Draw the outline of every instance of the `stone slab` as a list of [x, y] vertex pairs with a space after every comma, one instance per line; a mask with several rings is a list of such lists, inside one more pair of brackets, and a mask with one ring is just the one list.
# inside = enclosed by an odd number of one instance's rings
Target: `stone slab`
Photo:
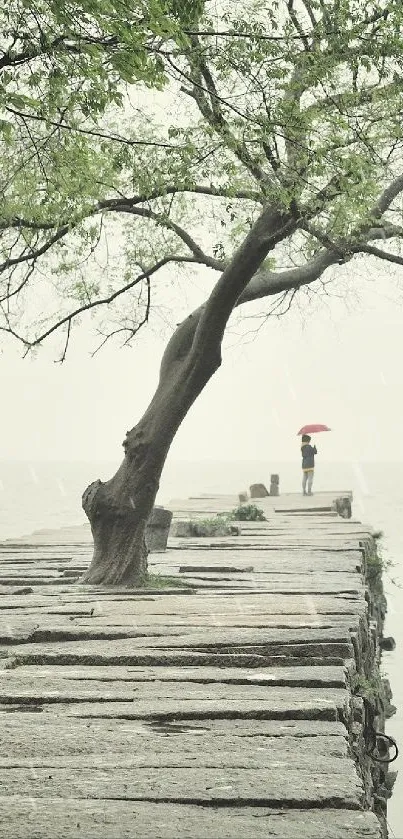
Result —
[[201, 593], [184, 591], [179, 595], [177, 591], [168, 596], [164, 595], [143, 593], [139, 595], [96, 591], [81, 591], [76, 585], [67, 598], [65, 594], [53, 592], [47, 597], [41, 592], [39, 596], [29, 595], [21, 597], [17, 595], [2, 598], [0, 605], [5, 609], [23, 609], [25, 614], [35, 615], [37, 624], [41, 615], [46, 614], [47, 610], [64, 608], [66, 614], [85, 614], [91, 617], [95, 614], [116, 614], [160, 615], [211, 614], [237, 614], [258, 613], [270, 615], [280, 614], [289, 616], [308, 613], [333, 615], [365, 615], [367, 608], [363, 598], [346, 594], [323, 595], [314, 593], [300, 594], [275, 594], [262, 592], [257, 585], [252, 591], [236, 591], [229, 594], [228, 588]]
[[192, 740], [205, 737], [214, 737], [221, 748], [227, 737], [236, 741], [243, 738], [273, 738], [282, 743], [284, 738], [291, 738], [296, 741], [317, 742], [326, 737], [330, 738], [337, 749], [341, 742], [348, 744], [349, 736], [345, 724], [340, 721], [329, 721], [301, 719], [295, 720], [276, 720], [253, 718], [204, 718], [200, 720], [183, 721], [158, 719], [130, 720], [115, 718], [104, 719], [95, 717], [91, 719], [69, 718], [67, 726], [57, 708], [51, 706], [46, 717], [46, 726], [44, 726], [40, 714], [32, 707], [26, 708], [24, 712], [15, 714], [3, 710], [0, 717], [2, 730], [11, 732], [18, 728], [23, 736], [29, 739], [29, 732], [36, 736], [46, 737], [59, 730], [62, 743], [63, 738], [73, 738], [79, 752], [81, 737], [92, 731], [100, 749], [103, 733], [106, 738], [116, 738], [117, 742], [123, 737], [132, 742], [141, 736], [151, 742], [153, 737], [158, 736], [166, 740], [173, 747], [178, 737], [191, 736]]
[[269, 839], [310, 839], [381, 839], [380, 825], [375, 814], [344, 809], [294, 810], [259, 808], [220, 807], [219, 811], [211, 808], [181, 804], [108, 800], [107, 805], [104, 801], [67, 798], [34, 798], [18, 796], [12, 797], [0, 797], [0, 839], [58, 839], [76, 839], [81, 836], [91, 839], [175, 839], [217, 839], [217, 819], [219, 819], [219, 839]]
[[165, 773], [156, 768], [143, 767], [141, 772], [129, 771], [119, 767], [98, 767], [96, 774], [92, 769], [44, 769], [36, 766], [34, 770], [12, 768], [0, 769], [0, 783], [2, 796], [20, 795], [22, 788], [26, 796], [52, 798], [91, 798], [107, 800], [113, 799], [214, 804], [228, 803], [264, 806], [315, 807], [337, 807], [359, 810], [362, 804], [362, 786], [351, 760], [348, 772], [341, 774], [333, 773], [326, 778], [314, 769], [302, 773], [297, 769], [278, 770], [261, 767], [259, 771], [243, 768], [169, 768], [169, 772]]
[[[272, 593], [308, 593], [331, 594], [335, 592], [346, 593], [362, 593], [364, 588], [360, 575], [354, 570], [352, 574], [346, 570], [342, 573], [327, 572], [322, 574], [318, 568], [316, 574], [312, 572], [304, 576], [301, 568], [293, 574], [268, 571], [263, 568], [258, 571], [252, 570], [251, 566], [238, 570], [234, 567], [227, 566], [226, 570], [215, 571], [211, 566], [204, 567], [186, 566], [169, 567], [162, 565], [158, 565], [158, 571], [162, 576], [179, 574], [178, 582], [194, 588], [221, 588], [229, 582], [231, 588], [258, 588], [263, 592]], [[50, 584], [54, 585], [54, 578], [47, 580], [22, 575], [8, 578], [10, 586], [23, 585], [27, 587], [35, 587]], [[72, 584], [74, 575], [70, 578], [66, 578], [68, 583]], [[2, 604], [0, 599], [0, 608]]]
[[226, 552], [224, 558], [222, 551], [210, 550], [207, 557], [205, 551], [195, 549], [190, 552], [188, 560], [181, 551], [179, 557], [176, 550], [167, 550], [163, 557], [151, 559], [151, 566], [156, 567], [176, 567], [187, 564], [196, 567], [207, 565], [212, 567], [226, 565], [230, 565], [242, 568], [252, 566], [255, 571], [264, 569], [268, 572], [287, 574], [304, 573], [315, 573], [319, 570], [323, 573], [331, 572], [336, 573], [353, 573], [362, 566], [362, 555], [360, 551], [339, 552], [335, 558], [334, 552], [317, 551], [314, 556], [308, 551], [293, 551], [281, 550], [264, 552], [246, 548], [241, 551]]
[[198, 549], [211, 550], [209, 549], [235, 550], [259, 548], [270, 551], [280, 550], [317, 550], [329, 552], [352, 550], [357, 551], [360, 546], [360, 539], [349, 537], [344, 534], [329, 536], [325, 534], [308, 536], [305, 531], [305, 536], [299, 535], [293, 536], [289, 528], [288, 533], [276, 535], [272, 534], [264, 535], [254, 535], [227, 537], [211, 537], [182, 539], [170, 537], [168, 543], [168, 549], [184, 550]]
[[[132, 630], [136, 629], [138, 634], [149, 635], [163, 633], [168, 635], [179, 634], [187, 628], [191, 631], [203, 630], [204, 626], [258, 628], [264, 629], [273, 627], [284, 628], [342, 627], [348, 630], [357, 630], [360, 622], [360, 616], [356, 614], [320, 614], [315, 611], [315, 605], [306, 597], [305, 612], [290, 615], [273, 612], [269, 617], [264, 609], [238, 608], [233, 612], [216, 609], [210, 613], [200, 610], [187, 608], [183, 610], [182, 614], [162, 613], [151, 611], [138, 613], [134, 611], [121, 614], [118, 609], [103, 611], [103, 603], [96, 604], [92, 616], [87, 605], [63, 604], [58, 607], [41, 612], [41, 627], [46, 630], [55, 626], [71, 629], [72, 637], [77, 637], [79, 630], [104, 630], [111, 633], [122, 631], [121, 638], [128, 630], [128, 636], [133, 634]], [[32, 618], [37, 616], [36, 609], [0, 609], [0, 619], [7, 636], [19, 623], [21, 632], [27, 632], [27, 626], [37, 627]]]
[[181, 684], [191, 682], [206, 685], [217, 682], [231, 684], [307, 687], [335, 687], [342, 688], [346, 687], [347, 668], [334, 666], [298, 667], [286, 667], [280, 668], [268, 667], [253, 671], [247, 668], [181, 667], [121, 667], [112, 665], [107, 667], [93, 666], [64, 666], [28, 665], [18, 667], [0, 675], [0, 688], [4, 679], [10, 682], [25, 682], [31, 685], [33, 680], [39, 679], [50, 680], [71, 680], [75, 682], [90, 682], [94, 681], [108, 683], [117, 681], [139, 683], [172, 682]]
[[350, 711], [346, 697], [340, 697], [340, 705], [336, 695], [331, 699], [313, 694], [309, 697], [293, 690], [291, 698], [288, 691], [289, 698], [285, 702], [280, 696], [259, 700], [235, 698], [231, 699], [199, 697], [185, 699], [181, 698], [164, 698], [152, 700], [137, 699], [133, 701], [116, 701], [112, 700], [97, 701], [95, 696], [88, 697], [82, 696], [82, 701], [77, 701], [70, 696], [53, 697], [50, 703], [46, 697], [34, 698], [23, 694], [12, 702], [0, 703], [0, 711], [5, 713], [24, 712], [28, 705], [42, 713], [44, 720], [48, 713], [54, 714], [53, 708], [57, 704], [57, 712], [63, 714], [66, 720], [70, 717], [110, 719], [169, 721], [179, 720], [230, 719], [245, 720], [249, 719], [280, 720], [322, 720], [335, 721], [348, 719]]
[[213, 755], [226, 753], [231, 760], [241, 754], [244, 760], [255, 760], [263, 752], [274, 760], [299, 761], [303, 763], [324, 757], [347, 758], [349, 754], [347, 731], [341, 723], [303, 720], [293, 722], [262, 720], [207, 720], [188, 723], [153, 723], [138, 721], [69, 718], [67, 726], [55, 707], [53, 715], [47, 714], [45, 726], [34, 711], [16, 715], [5, 713], [1, 714], [2, 738], [1, 765], [33, 765], [36, 760], [43, 763], [52, 758], [89, 758], [101, 761], [140, 758], [155, 761], [162, 756], [193, 755], [202, 760], [204, 754], [209, 761]]
[[41, 756], [31, 754], [24, 757], [0, 757], [0, 778], [2, 770], [12, 769], [29, 770], [69, 770], [73, 775], [79, 763], [79, 769], [126, 771], [128, 776], [140, 770], [160, 770], [161, 773], [170, 769], [247, 769], [251, 770], [270, 769], [281, 774], [290, 770], [301, 775], [312, 772], [313, 764], [316, 776], [340, 775], [350, 776], [353, 762], [351, 757], [342, 758], [333, 754], [322, 755], [314, 751], [301, 753], [294, 749], [294, 743], [290, 743], [288, 748], [272, 748], [271, 743], [259, 744], [246, 742], [237, 750], [230, 741], [228, 750], [218, 749], [215, 742], [203, 742], [198, 749], [196, 743], [192, 748], [182, 748], [182, 744], [176, 744], [174, 749], [162, 749], [157, 752], [144, 750], [141, 754], [130, 755], [126, 752], [115, 752], [111, 754], [95, 752], [91, 754], [83, 752], [69, 756], [49, 753]]
[[281, 711], [289, 719], [291, 709], [298, 709], [299, 719], [301, 709], [308, 707], [308, 718], [312, 718], [312, 708], [319, 708], [318, 718], [327, 707], [332, 709], [330, 719], [334, 719], [333, 709], [337, 707], [344, 716], [349, 703], [349, 692], [342, 688], [313, 688], [295, 685], [292, 693], [287, 686], [280, 686], [252, 679], [246, 684], [212, 681], [207, 684], [187, 680], [185, 691], [183, 681], [167, 681], [139, 682], [124, 680], [105, 681], [101, 680], [66, 679], [61, 676], [32, 676], [29, 680], [18, 672], [8, 679], [6, 671], [2, 671], [0, 682], [0, 704], [41, 704], [54, 703], [61, 704], [82, 702], [107, 703], [116, 702], [133, 704], [135, 709], [140, 708], [143, 717], [148, 703], [151, 716], [160, 713], [159, 708], [168, 699], [169, 709], [171, 701], [178, 701], [178, 708], [199, 703], [201, 705], [222, 702], [223, 711], [227, 706], [233, 709], [236, 702], [242, 710], [261, 703], [261, 708], [268, 712], [271, 708], [276, 717]]

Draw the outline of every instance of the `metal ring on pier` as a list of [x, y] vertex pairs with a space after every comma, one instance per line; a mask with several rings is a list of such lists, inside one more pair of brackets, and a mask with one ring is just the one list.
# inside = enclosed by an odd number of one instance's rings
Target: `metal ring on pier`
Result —
[[[374, 734], [375, 739], [375, 743], [371, 750], [367, 752], [372, 759], [377, 762], [382, 763], [391, 763], [395, 761], [399, 755], [399, 751], [398, 746], [394, 738], [384, 733], [375, 731]], [[387, 740], [388, 748], [389, 750], [392, 746], [395, 750], [395, 754], [390, 758], [383, 758], [374, 756], [374, 751], [376, 748], [376, 741], [379, 739]]]

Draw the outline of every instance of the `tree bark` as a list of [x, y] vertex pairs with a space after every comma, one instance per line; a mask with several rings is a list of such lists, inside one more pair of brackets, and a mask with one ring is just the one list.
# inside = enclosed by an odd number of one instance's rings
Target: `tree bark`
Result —
[[162, 360], [159, 383], [155, 394], [146, 412], [140, 421], [126, 436], [124, 443], [125, 457], [115, 476], [107, 482], [95, 481], [83, 493], [83, 507], [90, 522], [94, 539], [94, 555], [90, 566], [82, 581], [93, 584], [135, 586], [144, 584], [147, 573], [147, 551], [145, 543], [145, 528], [153, 507], [162, 470], [171, 444], [182, 421], [195, 400], [221, 363], [221, 344], [226, 324], [239, 296], [267, 254], [281, 238], [289, 233], [293, 220], [275, 208], [265, 209], [221, 276], [207, 302], [180, 324], [167, 346]]
[[176, 331], [165, 353], [162, 365], [160, 382], [150, 405], [140, 422], [127, 434], [124, 443], [125, 457], [115, 476], [107, 482], [95, 481], [83, 493], [83, 507], [90, 522], [94, 541], [94, 552], [91, 564], [81, 582], [106, 585], [139, 586], [144, 584], [147, 574], [147, 550], [145, 542], [145, 529], [153, 508], [163, 467], [171, 444], [178, 428], [192, 404], [220, 364], [220, 354], [212, 353], [197, 364], [191, 364], [187, 355], [188, 345], [188, 333], [194, 331], [195, 325], [189, 317]]

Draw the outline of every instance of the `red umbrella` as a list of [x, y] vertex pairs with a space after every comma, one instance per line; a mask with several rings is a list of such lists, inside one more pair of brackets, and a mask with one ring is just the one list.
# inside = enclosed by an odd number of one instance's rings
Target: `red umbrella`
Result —
[[328, 426], [321, 424], [309, 424], [311, 425], [306, 425], [301, 428], [297, 434], [297, 435], [303, 435], [313, 433], [317, 433], [332, 430]]

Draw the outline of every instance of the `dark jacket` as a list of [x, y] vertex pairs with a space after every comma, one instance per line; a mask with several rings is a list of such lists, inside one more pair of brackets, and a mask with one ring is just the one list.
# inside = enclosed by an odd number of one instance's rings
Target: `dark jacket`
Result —
[[314, 469], [314, 457], [317, 453], [316, 446], [312, 446], [308, 443], [306, 443], [301, 445], [302, 463], [302, 470]]

